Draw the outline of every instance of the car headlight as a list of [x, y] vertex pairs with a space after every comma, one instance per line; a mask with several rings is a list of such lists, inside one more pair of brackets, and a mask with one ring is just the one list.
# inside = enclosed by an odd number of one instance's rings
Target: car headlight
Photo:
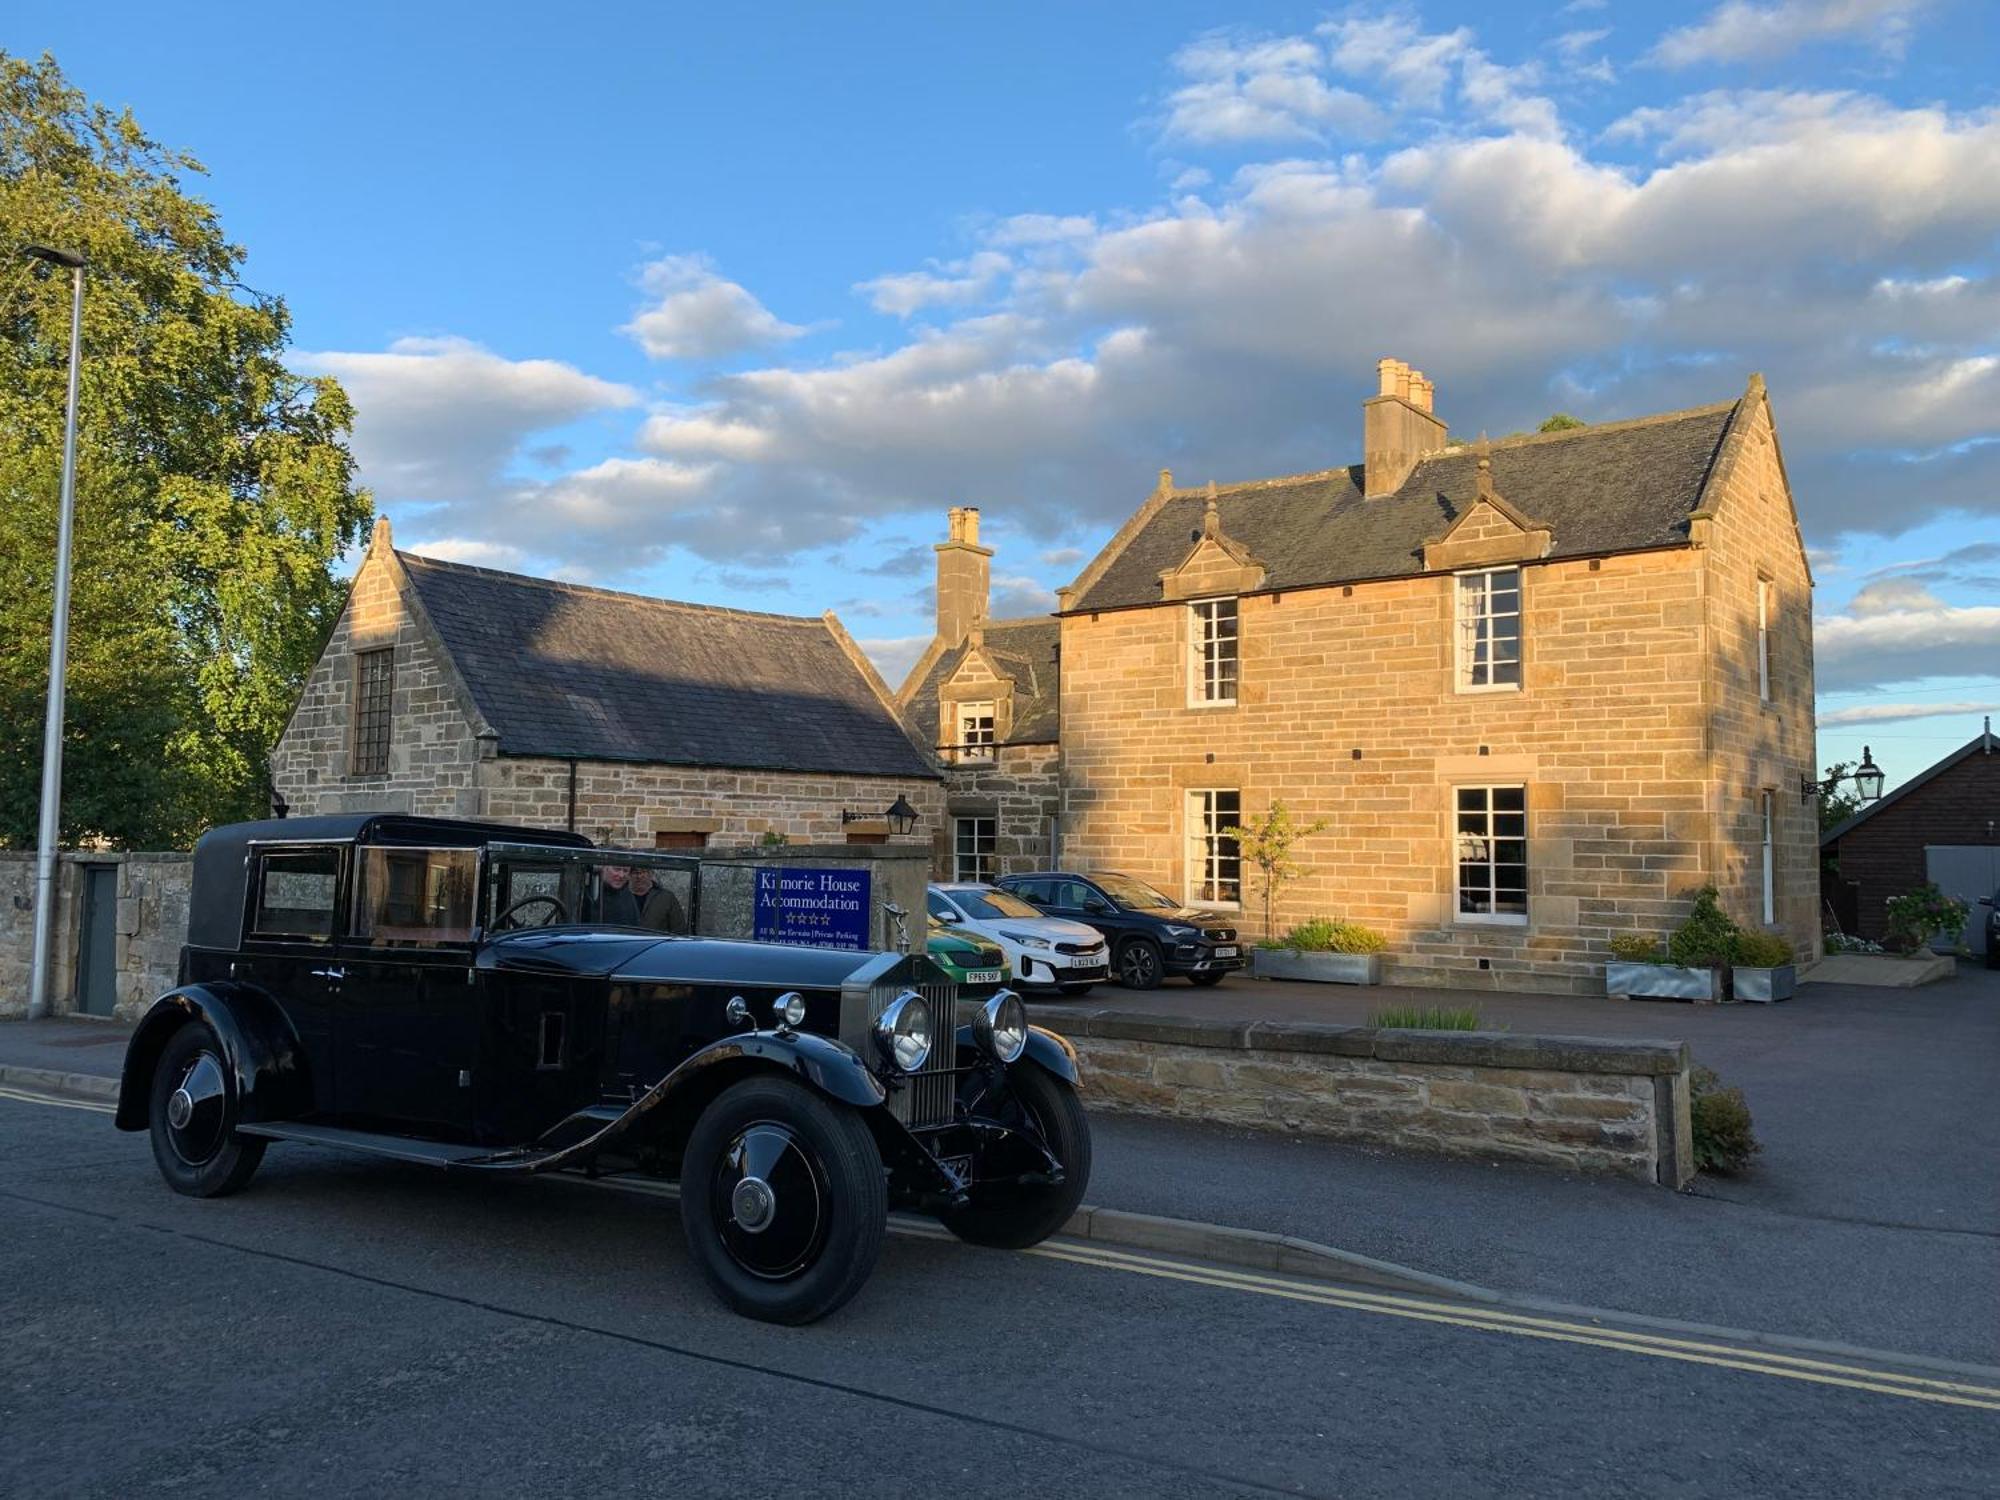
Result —
[[1003, 1064], [1010, 1064], [1020, 1057], [1026, 1046], [1028, 1025], [1025, 1007], [1019, 997], [1011, 991], [1002, 989], [981, 1006], [974, 1020], [974, 1036], [979, 1045]]
[[1197, 935], [1198, 929], [1192, 926], [1173, 924], [1168, 924], [1163, 928], [1165, 935], [1178, 939], [1188, 939]]
[[1050, 940], [1030, 934], [1004, 931], [1000, 935], [1027, 948], [1046, 950], [1052, 947]]
[[914, 1073], [927, 1059], [932, 1048], [933, 1020], [929, 1004], [913, 991], [906, 991], [890, 1003], [873, 1025], [876, 1041], [886, 1058], [901, 1071]]

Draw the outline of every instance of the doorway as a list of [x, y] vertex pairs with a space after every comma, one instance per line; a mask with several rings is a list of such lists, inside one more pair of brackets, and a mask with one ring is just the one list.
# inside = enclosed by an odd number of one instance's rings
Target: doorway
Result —
[[76, 994], [79, 1013], [109, 1018], [114, 1012], [116, 1000], [117, 866], [112, 864], [90, 864], [82, 866], [83, 886]]

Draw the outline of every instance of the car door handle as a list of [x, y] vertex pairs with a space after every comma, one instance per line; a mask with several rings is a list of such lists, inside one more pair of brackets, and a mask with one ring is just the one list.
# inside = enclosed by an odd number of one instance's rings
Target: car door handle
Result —
[[344, 967], [334, 966], [332, 967], [315, 969], [310, 971], [311, 976], [337, 982], [344, 981], [346, 974]]

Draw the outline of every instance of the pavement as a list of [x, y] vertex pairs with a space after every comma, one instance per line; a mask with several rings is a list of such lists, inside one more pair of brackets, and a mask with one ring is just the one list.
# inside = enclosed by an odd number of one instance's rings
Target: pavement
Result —
[[1951, 1373], [1868, 1359], [1808, 1358], [1596, 1318], [1543, 1318], [1054, 1243], [1025, 1254], [974, 1250], [934, 1235], [893, 1234], [872, 1281], [841, 1314], [805, 1330], [774, 1329], [727, 1315], [692, 1274], [671, 1203], [611, 1181], [473, 1179], [298, 1146], [275, 1148], [245, 1192], [222, 1200], [183, 1199], [160, 1184], [143, 1136], [113, 1132], [102, 1103], [59, 1105], [0, 1097], [0, 1200], [11, 1248], [0, 1312], [0, 1493], [68, 1496], [440, 1494], [1016, 1496], [1024, 1492], [1159, 1497], [1230, 1495], [1988, 1495], [2000, 1462], [2000, 1370]]

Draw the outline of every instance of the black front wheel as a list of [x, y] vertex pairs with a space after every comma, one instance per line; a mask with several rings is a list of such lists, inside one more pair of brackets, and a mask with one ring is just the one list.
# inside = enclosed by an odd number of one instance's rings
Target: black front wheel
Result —
[[972, 1244], [1018, 1250], [1036, 1245], [1061, 1229], [1075, 1213], [1088, 1186], [1092, 1163], [1092, 1144], [1087, 1116], [1073, 1085], [1025, 1060], [1007, 1070], [1009, 1122], [1033, 1132], [1062, 1166], [1063, 1181], [1053, 1184], [1007, 1184], [975, 1189], [972, 1203], [940, 1212], [940, 1220], [954, 1235]]
[[829, 1315], [854, 1296], [872, 1273], [886, 1229], [887, 1190], [881, 1157], [866, 1124], [855, 1114], [786, 1077], [752, 1077], [727, 1089], [703, 1112], [690, 1135], [684, 1159], [680, 1201], [684, 1230], [696, 1264], [714, 1292], [736, 1312], [763, 1321], [798, 1326]]
[[1147, 990], [1158, 987], [1163, 977], [1164, 965], [1160, 948], [1144, 938], [1127, 941], [1119, 950], [1116, 958], [1119, 982], [1128, 989]]
[[237, 1134], [238, 1106], [220, 1042], [206, 1023], [190, 1022], [175, 1032], [166, 1043], [152, 1076], [149, 1109], [151, 1146], [161, 1175], [175, 1191], [200, 1198], [234, 1193], [247, 1182], [263, 1158], [267, 1141]]

